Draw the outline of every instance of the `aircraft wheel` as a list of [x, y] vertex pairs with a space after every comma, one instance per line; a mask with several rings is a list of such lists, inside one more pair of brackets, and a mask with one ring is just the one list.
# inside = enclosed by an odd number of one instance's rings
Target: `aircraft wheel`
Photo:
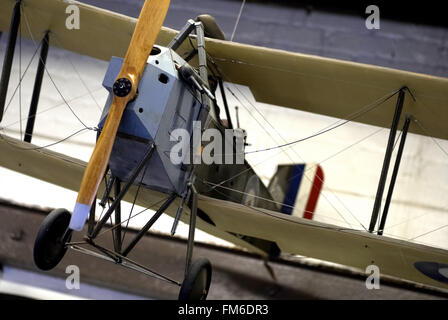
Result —
[[[34, 262], [37, 267], [42, 270], [48, 270], [52, 269], [60, 262], [67, 250], [65, 243], [62, 238], [69, 225], [71, 215], [66, 209], [55, 209], [44, 219], [37, 234], [34, 246]], [[66, 241], [70, 241], [71, 237], [71, 232], [66, 240]]]
[[192, 263], [188, 272], [182, 284], [179, 295], [179, 301], [192, 301], [205, 300], [207, 296], [211, 282], [212, 270], [211, 264], [209, 260], [204, 258], [200, 258]]

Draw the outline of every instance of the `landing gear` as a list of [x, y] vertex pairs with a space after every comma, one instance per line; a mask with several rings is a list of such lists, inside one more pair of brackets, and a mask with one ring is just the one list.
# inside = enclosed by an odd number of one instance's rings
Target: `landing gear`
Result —
[[[211, 282], [211, 265], [208, 260], [202, 259], [192, 262], [198, 203], [198, 196], [194, 186], [194, 166], [185, 165], [178, 166], [168, 162], [166, 150], [172, 145], [160, 137], [169, 132], [169, 126], [151, 122], [145, 124], [141, 129], [125, 132], [113, 142], [119, 156], [112, 152], [110, 160], [109, 174], [104, 175], [106, 187], [100, 204], [105, 210], [96, 221], [95, 214], [96, 195], [90, 203], [90, 214], [88, 220], [88, 234], [82, 241], [70, 242], [71, 232], [68, 228], [72, 217], [66, 210], [56, 210], [47, 217], [41, 227], [35, 243], [34, 254], [35, 263], [40, 269], [47, 270], [54, 268], [60, 261], [68, 248], [103, 259], [180, 287], [179, 299], [184, 300], [200, 300], [206, 298]], [[164, 212], [168, 210], [179, 197], [182, 197], [171, 232], [175, 233], [177, 224], [181, 218], [183, 205], [187, 204], [189, 209], [184, 218], [189, 214], [189, 231], [183, 284], [128, 258], [129, 254]], [[199, 75], [191, 68], [190, 78], [197, 84], [191, 88], [193, 97], [201, 95], [200, 108], [192, 109], [197, 103], [191, 104], [191, 111], [187, 121], [199, 120], [204, 127], [210, 126], [211, 116], [209, 115], [210, 107], [215, 105], [215, 97], [209, 91], [207, 64], [207, 53], [205, 49], [204, 31], [202, 24], [191, 20], [186, 28], [175, 38], [170, 47], [174, 51], [195, 28], [199, 48], [192, 53], [199, 57]], [[141, 188], [151, 189], [157, 201], [149, 205], [147, 209], [159, 207], [146, 224], [138, 231], [130, 241], [124, 241], [129, 220], [144, 211], [131, 215]], [[132, 186], [137, 187], [132, 191], [134, 200], [127, 220], [123, 221], [121, 215], [121, 202]], [[113, 93], [118, 96], [126, 96], [130, 90], [129, 81], [123, 78], [114, 84]], [[97, 243], [96, 239], [110, 230], [112, 234], [113, 249], [109, 249]], [[177, 105], [166, 102], [160, 112], [169, 116]], [[79, 217], [83, 227], [85, 210], [79, 212], [83, 214], [78, 217], [76, 209], [73, 222]], [[149, 134], [150, 129], [147, 125], [156, 125], [160, 132]], [[153, 161], [149, 163], [156, 148], [156, 142], [160, 146]], [[120, 155], [126, 150], [135, 150], [136, 154]], [[109, 70], [114, 71], [118, 66], [111, 65]], [[154, 171], [147, 175], [150, 164]], [[185, 60], [178, 72], [188, 64]], [[114, 190], [114, 198], [109, 197], [111, 190]], [[138, 155], [143, 156], [138, 163]], [[107, 230], [102, 230], [109, 222]], [[128, 124], [133, 125], [133, 119]], [[104, 134], [106, 125], [102, 129]], [[115, 212], [115, 219], [111, 218]], [[148, 148], [145, 153], [143, 148]], [[158, 79], [164, 83], [164, 79]], [[128, 246], [123, 247], [124, 242]]]
[[42, 270], [48, 270], [52, 269], [61, 261], [67, 250], [66, 244], [71, 238], [71, 232], [68, 228], [71, 216], [67, 210], [63, 209], [54, 209], [43, 221], [37, 235], [34, 246], [34, 261], [37, 267]]
[[181, 287], [178, 299], [181, 301], [194, 301], [205, 300], [207, 296], [211, 282], [212, 270], [211, 264], [209, 260], [204, 258], [200, 258], [192, 263], [186, 275]]

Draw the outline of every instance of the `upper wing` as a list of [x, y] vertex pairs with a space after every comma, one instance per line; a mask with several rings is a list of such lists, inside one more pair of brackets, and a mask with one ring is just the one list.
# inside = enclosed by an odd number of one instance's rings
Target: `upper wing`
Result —
[[[0, 165], [6, 168], [74, 191], [78, 191], [86, 165], [84, 161], [66, 156], [62, 154], [45, 149], [37, 149], [34, 145], [9, 137], [0, 134]], [[204, 221], [204, 220], [197, 216], [197, 227], [202, 230], [210, 234], [264, 256], [266, 256], [265, 252], [245, 241]], [[135, 204], [156, 210], [163, 200], [167, 198], [166, 194], [144, 188], [141, 188]], [[137, 187], [132, 186], [124, 197], [125, 201], [132, 202], [137, 191]], [[174, 218], [179, 204], [177, 199], [165, 212]], [[182, 222], [189, 223], [189, 209], [185, 206], [182, 218]], [[101, 184], [98, 194], [102, 194], [105, 184]]]
[[[260, 238], [276, 242], [282, 251], [320, 259], [354, 267], [363, 270], [370, 265], [378, 266], [382, 274], [442, 288], [448, 289], [448, 283], [446, 276], [443, 282], [437, 281], [425, 275], [417, 269], [415, 263], [424, 263], [428, 266], [432, 263], [445, 264], [444, 269], [448, 264], [448, 251], [363, 232], [345, 229], [335, 226], [261, 209], [255, 209], [236, 203], [200, 196], [198, 203], [199, 208], [208, 214], [217, 227], [224, 231]], [[436, 268], [433, 275], [437, 277], [438, 268]]]
[[[408, 94], [404, 107], [404, 113], [413, 114], [426, 129], [426, 133], [416, 126], [409, 127], [411, 132], [448, 139], [448, 128], [445, 124], [448, 119], [448, 79], [379, 67], [247, 45], [213, 39], [206, 39], [206, 48], [222, 76], [227, 81], [249, 86], [257, 101], [279, 105], [340, 118], [344, 118], [363, 107], [406, 85], [417, 99], [415, 102]], [[66, 28], [66, 20], [69, 15], [65, 13], [68, 3], [62, 0], [43, 0], [37, 1], [23, 0], [23, 7], [24, 20], [30, 27], [33, 39], [41, 39], [46, 30], [51, 30], [50, 44], [107, 61], [112, 56], [124, 56], [136, 23], [136, 19], [77, 2], [73, 2], [80, 8], [80, 30], [70, 30]], [[391, 99], [355, 121], [389, 128], [393, 116], [395, 99]], [[14, 0], [6, 0], [0, 13], [0, 30], [8, 30]], [[177, 32], [168, 28], [163, 28], [156, 43], [166, 46]], [[196, 43], [194, 37], [191, 42], [187, 41], [177, 50], [181, 55], [188, 54]], [[28, 28], [22, 28], [23, 35], [29, 37]]]

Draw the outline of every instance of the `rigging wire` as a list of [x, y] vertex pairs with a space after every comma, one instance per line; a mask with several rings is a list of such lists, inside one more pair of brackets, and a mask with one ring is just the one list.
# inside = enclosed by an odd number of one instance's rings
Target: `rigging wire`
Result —
[[[95, 98], [92, 91], [91, 91], [89, 87], [81, 76], [81, 75], [75, 66], [73, 62], [69, 56], [68, 55], [64, 57], [69, 61], [69, 62], [80, 81], [84, 87], [88, 92], [90, 96], [95, 103], [95, 104], [101, 113], [102, 112], [102, 108], [100, 106], [98, 102]], [[62, 46], [57, 36], [56, 35], [52, 38], [58, 42], [59, 46], [62, 47]]]
[[[360, 110], [353, 113], [345, 120], [337, 120], [333, 128], [331, 125], [327, 127], [329, 129], [324, 129], [309, 137], [311, 138], [323, 133], [325, 133], [329, 131], [345, 124], [376, 108], [388, 100], [400, 91], [398, 89], [387, 96], [383, 97], [372, 103], [364, 107]], [[263, 118], [277, 134], [284, 142], [285, 140], [283, 137], [269, 121], [265, 117], [237, 87], [236, 88], [243, 96], [252, 106]], [[354, 215], [351, 211], [340, 199], [335, 193], [330, 190], [332, 194], [338, 201], [361, 226], [366, 230], [367, 230], [362, 224]], [[342, 217], [342, 215], [326, 196], [323, 192], [322, 195], [339, 215]], [[297, 150], [291, 149], [295, 154], [304, 161], [304, 159], [295, 151]], [[301, 142], [299, 141], [291, 143], [285, 143], [286, 146], [292, 145], [294, 143]], [[292, 163], [293, 161], [290, 156], [286, 153], [285, 153], [290, 159]], [[305, 174], [306, 178], [311, 181], [311, 179]], [[321, 178], [319, 177], [317, 178], [323, 182]]]
[[[136, 194], [135, 194], [131, 208], [131, 209], [128, 216], [130, 218], [132, 214], [134, 207], [140, 191], [142, 184], [142, 183], [144, 176], [145, 178], [146, 172], [149, 166], [149, 162], [147, 163], [146, 164], [144, 170], [137, 188]], [[124, 233], [122, 237], [122, 241], [120, 242], [124, 243], [126, 233], [129, 223], [130, 219], [129, 218], [126, 224]], [[143, 161], [144, 157], [143, 155], [143, 158], [139, 161]]]
[[[322, 160], [318, 162], [314, 165], [309, 167], [306, 171], [312, 170], [313, 169], [324, 162], [329, 160], [338, 155], [366, 140], [371, 137], [385, 129], [383, 128], [378, 128], [380, 129], [376, 130], [367, 136], [344, 148], [337, 152]], [[298, 176], [297, 174], [292, 176], [286, 181], [288, 182]]]
[[[376, 131], [360, 140], [356, 142], [342, 150], [339, 151], [333, 155], [330, 156], [325, 159], [320, 161], [319, 163], [326, 161], [348, 149], [361, 142], [383, 130], [385, 128], [381, 128]], [[221, 185], [234, 179], [240, 175], [250, 170], [251, 169], [246, 169], [229, 178], [219, 183], [218, 185]], [[254, 165], [254, 167], [256, 167], [260, 164], [278, 155], [283, 152], [283, 150], [267, 158]]]
[[235, 23], [233, 31], [231, 36], [230, 41], [233, 41], [234, 35], [235, 37], [236, 30], [240, 20], [242, 13], [243, 10], [246, 2], [246, 0], [243, 0], [237, 17], [236, 23]]
[[[218, 73], [228, 79], [230, 82], [241, 94], [248, 102], [263, 118], [274, 130], [278, 135], [282, 138], [280, 134], [269, 122], [264, 116], [239, 89], [239, 88], [232, 83], [232, 80], [221, 71], [219, 69], [215, 62], [209, 53], [207, 51], [207, 56], [212, 65], [216, 71]], [[362, 109], [355, 112], [344, 118], [347, 118], [351, 116], [353, 116], [355, 120], [355, 118], [359, 117], [359, 114], [357, 117], [357, 113], [363, 113], [363, 109], [368, 107], [371, 105], [367, 105]], [[392, 93], [390, 97], [386, 97], [385, 101], [386, 101], [400, 91], [401, 90], [396, 90], [396, 91]], [[245, 107], [245, 106], [233, 92], [231, 92], [238, 101]], [[195, 48], [190, 38], [190, 45], [191, 45], [194, 50]], [[337, 121], [336, 120], [335, 125], [339, 122], [344, 120], [345, 119], [341, 119]], [[275, 141], [270, 134], [270, 133], [265, 130], [270, 137]], [[249, 110], [248, 111], [251, 115], [253, 117]], [[254, 119], [260, 124], [255, 118]], [[228, 87], [226, 89], [230, 90]], [[213, 72], [215, 75], [216, 76], [215, 72]], [[325, 127], [324, 129], [321, 130], [325, 130]], [[282, 69], [277, 69], [280, 70]], [[373, 102], [374, 103], [377, 101]]]
[[[71, 112], [76, 118], [86, 129], [95, 130], [94, 127], [88, 127], [80, 118], [74, 111], [67, 101], [57, 85], [56, 84], [47, 67], [44, 63], [44, 68], [50, 80], [60, 96]], [[37, 44], [32, 34], [28, 19], [26, 14], [24, 11], [24, 14], [25, 20], [30, 37], [36, 46], [37, 46]], [[43, 62], [41, 59], [40, 57], [41, 62]]]
[[4, 112], [6, 113], [8, 109], [11, 104], [13, 99], [19, 88], [26, 74], [36, 55], [40, 48], [41, 44], [39, 44], [39, 45], [35, 50], [30, 61], [25, 69], [24, 73], [21, 76], [19, 80], [19, 82], [15, 88], [12, 95], [7, 104]]
[[[297, 224], [299, 224], [304, 225], [306, 223], [302, 223], [299, 221], [292, 221], [281, 217], [275, 216], [266, 211], [247, 205], [241, 203], [241, 204], [250, 209], [261, 213], [269, 215], [269, 216]], [[394, 235], [392, 237], [401, 238], [408, 241], [412, 241], [423, 236], [437, 231], [442, 229], [446, 227], [448, 227], [448, 224], [443, 226], [439, 227], [434, 230], [425, 233], [418, 236], [414, 238], [409, 239], [405, 238]], [[330, 230], [341, 231], [355, 231], [362, 232], [363, 230], [350, 229], [342, 228], [336, 228], [324, 226], [316, 225], [315, 227], [317, 228]], [[239, 202], [224, 193], [217, 190], [214, 190], [219, 193], [223, 196], [234, 202]], [[389, 235], [390, 237], [390, 234], [383, 233], [385, 234], [383, 235]], [[347, 223], [350, 227], [352, 225], [348, 223]]]
[[[235, 85], [235, 87], [249, 103], [262, 117], [274, 130], [282, 139], [286, 142], [284, 138], [281, 135], [270, 123], [264, 116], [239, 89]], [[339, 198], [335, 193], [330, 191], [334, 196], [358, 223], [367, 231], [367, 229], [354, 215], [351, 211]], [[224, 76], [233, 85], [231, 79], [225, 75], [223, 73], [217, 66], [210, 54], [207, 52], [208, 59], [221, 76], [222, 77]], [[246, 169], [230, 178], [231, 179], [226, 179], [219, 184], [221, 185], [239, 176], [245, 172], [249, 171], [251, 169]], [[345, 220], [345, 219], [339, 211], [323, 193], [321, 194], [341, 217]], [[401, 90], [398, 89], [389, 96], [382, 102], [378, 104], [378, 106], [385, 102]], [[274, 141], [276, 141], [273, 138], [252, 114], [248, 109], [249, 114], [253, 117]], [[245, 106], [233, 92], [231, 92], [241, 105], [247, 109]], [[354, 118], [361, 116], [356, 113], [363, 113], [362, 110], [353, 113]], [[293, 148], [293, 152], [297, 155], [303, 160], [303, 159]], [[193, 44], [190, 40], [190, 44], [194, 50], [195, 48]], [[285, 153], [290, 159], [293, 163], [293, 161], [290, 156], [285, 152]], [[311, 179], [305, 174], [306, 178], [311, 181]], [[344, 124], [348, 122], [347, 120], [343, 122]], [[337, 123], [343, 120], [339, 120], [335, 123]], [[262, 163], [262, 162], [258, 163], [257, 165]], [[230, 89], [227, 87], [228, 91]], [[288, 148], [290, 147], [288, 144]], [[321, 181], [323, 180], [319, 178]]]
[[[425, 216], [431, 213], [432, 212], [426, 212], [426, 213], [419, 215], [415, 217], [409, 218], [405, 220], [394, 224], [388, 227], [387, 228], [389, 230], [396, 227], [397, 226], [416, 220]], [[386, 231], [386, 226], [385, 227], [383, 231]], [[385, 234], [385, 233], [386, 232], [382, 233]]]
[[[289, 219], [284, 215], [285, 217], [277, 215], [275, 215], [267, 211], [241, 203], [240, 203], [234, 199], [220, 191], [216, 190], [216, 192], [220, 193], [222, 196], [227, 197], [230, 201], [239, 203], [240, 204], [252, 210], [269, 216], [275, 218], [279, 220], [283, 220], [288, 222], [300, 225], [305, 225], [309, 226], [309, 224], [298, 220], [293, 220]], [[365, 230], [354, 229], [350, 228], [350, 229], [339, 227], [320, 225], [314, 225], [312, 226], [321, 229], [340, 231], [355, 231], [362, 232]], [[350, 226], [349, 222], [347, 224]]]
[[[302, 139], [298, 140], [294, 142], [263, 150], [264, 151], [281, 148], [284, 146], [290, 147], [290, 145], [309, 139], [321, 134], [337, 128], [369, 112], [382, 104], [388, 100], [396, 94], [400, 90], [396, 90], [390, 94], [381, 98], [374, 102], [364, 107], [360, 110], [353, 113], [347, 118], [343, 121], [339, 120], [333, 125], [328, 126], [317, 133], [309, 137]], [[335, 193], [330, 190], [333, 195], [338, 201], [361, 226], [367, 231], [367, 230], [364, 226], [351, 211], [339, 198]], [[249, 99], [242, 94], [245, 98], [253, 107], [274, 130], [284, 141], [285, 139], [281, 135], [257, 109], [250, 101]], [[338, 214], [345, 220], [345, 219], [342, 215], [326, 196], [322, 192], [322, 195]], [[227, 87], [227, 88], [241, 104], [245, 107], [235, 94]], [[303, 159], [295, 150], [291, 150], [300, 158]], [[306, 175], [304, 176], [309, 180], [312, 180]], [[290, 158], [291, 162], [293, 160], [286, 154]], [[242, 92], [236, 87], [240, 92]]]
[[[271, 199], [258, 196], [238, 190], [234, 188], [222, 186], [216, 184], [197, 177], [198, 180], [204, 184], [216, 187], [235, 192], [241, 194], [256, 198], [264, 201], [272, 203], [278, 205], [288, 207], [292, 209], [296, 208], [295, 207], [291, 205], [285, 204]], [[303, 211], [306, 213], [312, 213], [316, 216], [318, 216], [336, 221], [345, 223], [349, 226], [352, 227], [352, 225], [346, 221], [340, 220], [327, 215], [319, 214], [321, 213], [318, 214], [314, 212], [306, 210]], [[284, 213], [280, 212], [278, 212], [282, 214]]]
[[444, 154], [448, 157], [448, 153], [439, 143], [433, 136], [431, 136], [427, 130], [427, 128], [426, 130], [418, 119], [414, 117], [414, 121], [428, 137], [431, 138], [431, 139]]
[[[333, 195], [343, 206], [358, 223], [366, 230], [368, 230], [364, 226], [354, 215], [351, 211], [339, 198], [335, 193], [330, 190]], [[309, 137], [308, 139], [312, 138], [320, 134], [325, 133], [342, 125], [348, 123], [352, 119], [347, 119], [349, 120], [344, 121], [337, 125], [326, 130], [322, 130], [322, 131]], [[253, 104], [251, 104], [255, 109], [283, 140], [285, 140], [281, 135], [270, 123]], [[336, 207], [335, 207], [323, 192], [322, 195], [333, 208], [342, 218], [345, 222], [346, 220]], [[295, 143], [307, 140], [306, 139], [302, 139], [291, 143], [286, 143], [286, 144], [264, 150], [264, 151], [281, 148], [285, 146], [289, 146]], [[292, 151], [298, 155], [303, 161], [304, 159], [293, 149]], [[286, 153], [285, 153], [290, 159], [292, 163], [293, 162], [292, 158]], [[309, 180], [311, 180], [306, 174], [305, 173], [305, 177]], [[381, 101], [378, 105], [374, 105], [374, 108], [378, 106], [382, 103]], [[386, 100], [392, 96], [394, 95], [392, 93]], [[235, 94], [231, 91], [232, 94], [237, 98]], [[245, 97], [247, 101], [251, 102]], [[358, 116], [363, 114], [361, 112]], [[241, 103], [239, 99], [237, 100]], [[318, 178], [322, 181], [323, 183], [322, 179]], [[367, 112], [371, 110], [369, 109]]]
[[[22, 121], [30, 119], [36, 116], [65, 105], [65, 104], [63, 101], [62, 103], [58, 103], [40, 111], [35, 114], [35, 115], [24, 117], [21, 119]], [[72, 98], [67, 101], [71, 102], [85, 97], [90, 94], [88, 92], [76, 97]], [[19, 123], [19, 121], [15, 121], [4, 126], [1, 127], [4, 128], [9, 128], [14, 125]], [[103, 89], [103, 87], [101, 86], [92, 91], [92, 92], [96, 92]]]
[[[316, 165], [319, 165], [333, 158], [342, 153], [355, 146], [373, 136], [384, 130], [384, 128], [378, 128], [380, 129], [376, 130], [370, 134], [355, 142], [335, 153], [324, 159], [319, 161]], [[296, 175], [292, 177], [287, 180], [289, 181], [297, 176]], [[311, 170], [314, 166], [312, 167], [307, 169], [306, 171]]]
[[[413, 120], [421, 129], [428, 137], [430, 137], [440, 150], [448, 157], [448, 151], [445, 150], [439, 143], [429, 132], [418, 119], [414, 116], [413, 115]], [[437, 116], [436, 112], [434, 112], [433, 108], [425, 104], [421, 101], [409, 91], [409, 89], [407, 90], [411, 93], [413, 98], [417, 105], [424, 108], [425, 110], [429, 110], [433, 115]]]
[[247, 152], [244, 154], [249, 154], [267, 151], [284, 147], [296, 144], [313, 138], [333, 130], [346, 124], [371, 111], [380, 105], [388, 100], [398, 92], [399, 91], [396, 91], [385, 97], [383, 101], [379, 101], [378, 103], [374, 105], [370, 108], [364, 113], [360, 113], [352, 117], [350, 117], [343, 121], [338, 124], [333, 125], [335, 126], [330, 126], [325, 129], [323, 129], [309, 136], [290, 142], [280, 145], [268, 148], [253, 151]]
[[[48, 148], [50, 147], [66, 141], [75, 136], [87, 130], [91, 130], [88, 128], [81, 128], [81, 129], [75, 132], [64, 138], [52, 143], [43, 146], [24, 148], [26, 147], [21, 147], [11, 142], [6, 138], [4, 134], [0, 134], [0, 138], [13, 147], [20, 150], [29, 151], [34, 151], [43, 149]], [[4, 130], [0, 127], [0, 131]]]
[[422, 234], [413, 238], [409, 239], [410, 240], [412, 241], [423, 236], [430, 234], [445, 228], [448, 227], [448, 224], [447, 224], [445, 225], [444, 225], [433, 230]]
[[95, 130], [94, 127], [88, 127], [80, 118], [74, 111], [72, 107], [70, 106], [68, 102], [65, 98], [60, 90], [57, 86], [53, 79], [45, 65], [45, 70], [50, 79], [60, 96], [71, 112], [82, 125], [87, 129], [91, 130]]
[[[348, 115], [344, 119], [340, 119], [324, 128], [319, 131], [313, 135], [299, 140], [307, 140], [312, 138], [325, 132], [335, 129], [342, 125], [338, 125], [339, 122], [343, 122], [343, 124], [352, 121], [369, 112], [388, 100], [400, 91], [399, 89], [389, 94], [384, 96], [354, 112]], [[276, 132], [281, 138], [282, 138], [279, 132], [269, 122], [266, 118], [251, 102], [238, 87], [234, 85], [231, 81], [231, 79], [224, 75], [230, 82], [250, 104]], [[258, 121], [251, 113], [237, 96], [231, 90], [228, 86], [226, 88], [248, 112], [254, 119], [264, 130], [272, 140], [276, 141], [269, 132]], [[213, 73], [215, 77], [217, 73], [223, 75], [222, 71], [219, 71], [217, 65], [211, 57], [207, 51], [207, 58], [213, 64], [209, 67], [213, 66], [215, 70], [210, 69]], [[255, 150], [257, 151], [246, 152], [246, 154], [251, 153], [260, 152], [266, 150]], [[288, 146], [296, 143], [301, 141], [295, 141], [285, 144]], [[195, 48], [190, 38], [189, 39], [191, 47], [195, 50]], [[281, 145], [272, 148], [272, 149], [284, 147]], [[384, 99], [384, 101], [380, 100]]]

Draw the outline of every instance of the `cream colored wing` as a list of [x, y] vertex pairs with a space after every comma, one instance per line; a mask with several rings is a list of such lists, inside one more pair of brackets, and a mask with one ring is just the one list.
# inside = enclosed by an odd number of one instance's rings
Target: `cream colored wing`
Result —
[[[340, 118], [345, 118], [354, 112], [388, 94], [406, 85], [417, 99], [416, 103], [408, 94], [405, 101], [403, 112], [413, 114], [428, 132], [424, 132], [417, 126], [411, 126], [410, 131], [419, 134], [429, 135], [448, 140], [448, 79], [362, 64], [325, 58], [213, 39], [207, 39], [206, 44], [207, 51], [225, 81], [249, 86], [258, 101]], [[40, 40], [47, 29], [51, 31], [50, 44], [107, 61], [113, 56], [123, 57], [129, 44], [136, 20], [113, 12], [76, 2], [80, 10], [80, 29], [68, 30], [66, 24], [68, 3], [62, 0], [23, 0], [23, 8], [24, 20], [27, 20], [34, 39]], [[385, 127], [390, 127], [394, 110], [395, 98], [388, 101], [355, 121]], [[5, 0], [0, 15], [0, 31], [8, 30], [14, 0]], [[177, 32], [163, 27], [156, 42], [161, 45], [167, 45]], [[191, 43], [187, 40], [177, 51], [182, 55], [187, 55], [192, 49]], [[23, 36], [29, 37], [28, 27], [22, 28]], [[195, 47], [195, 38], [191, 40]]]
[[341, 264], [364, 270], [370, 265], [375, 265], [379, 267], [380, 273], [415, 282], [437, 287], [448, 289], [448, 278], [439, 275], [439, 281], [432, 279], [438, 276], [437, 272], [447, 272], [442, 270], [435, 269], [432, 278], [419, 271], [422, 262], [430, 267], [436, 264], [440, 265], [440, 269], [446, 269], [448, 265], [448, 251], [390, 238], [371, 234], [367, 232], [356, 231], [322, 223], [261, 209], [255, 209], [243, 205], [221, 200], [200, 196], [198, 203], [199, 208], [206, 212], [219, 229], [230, 232], [259, 238], [276, 242], [282, 251]]

